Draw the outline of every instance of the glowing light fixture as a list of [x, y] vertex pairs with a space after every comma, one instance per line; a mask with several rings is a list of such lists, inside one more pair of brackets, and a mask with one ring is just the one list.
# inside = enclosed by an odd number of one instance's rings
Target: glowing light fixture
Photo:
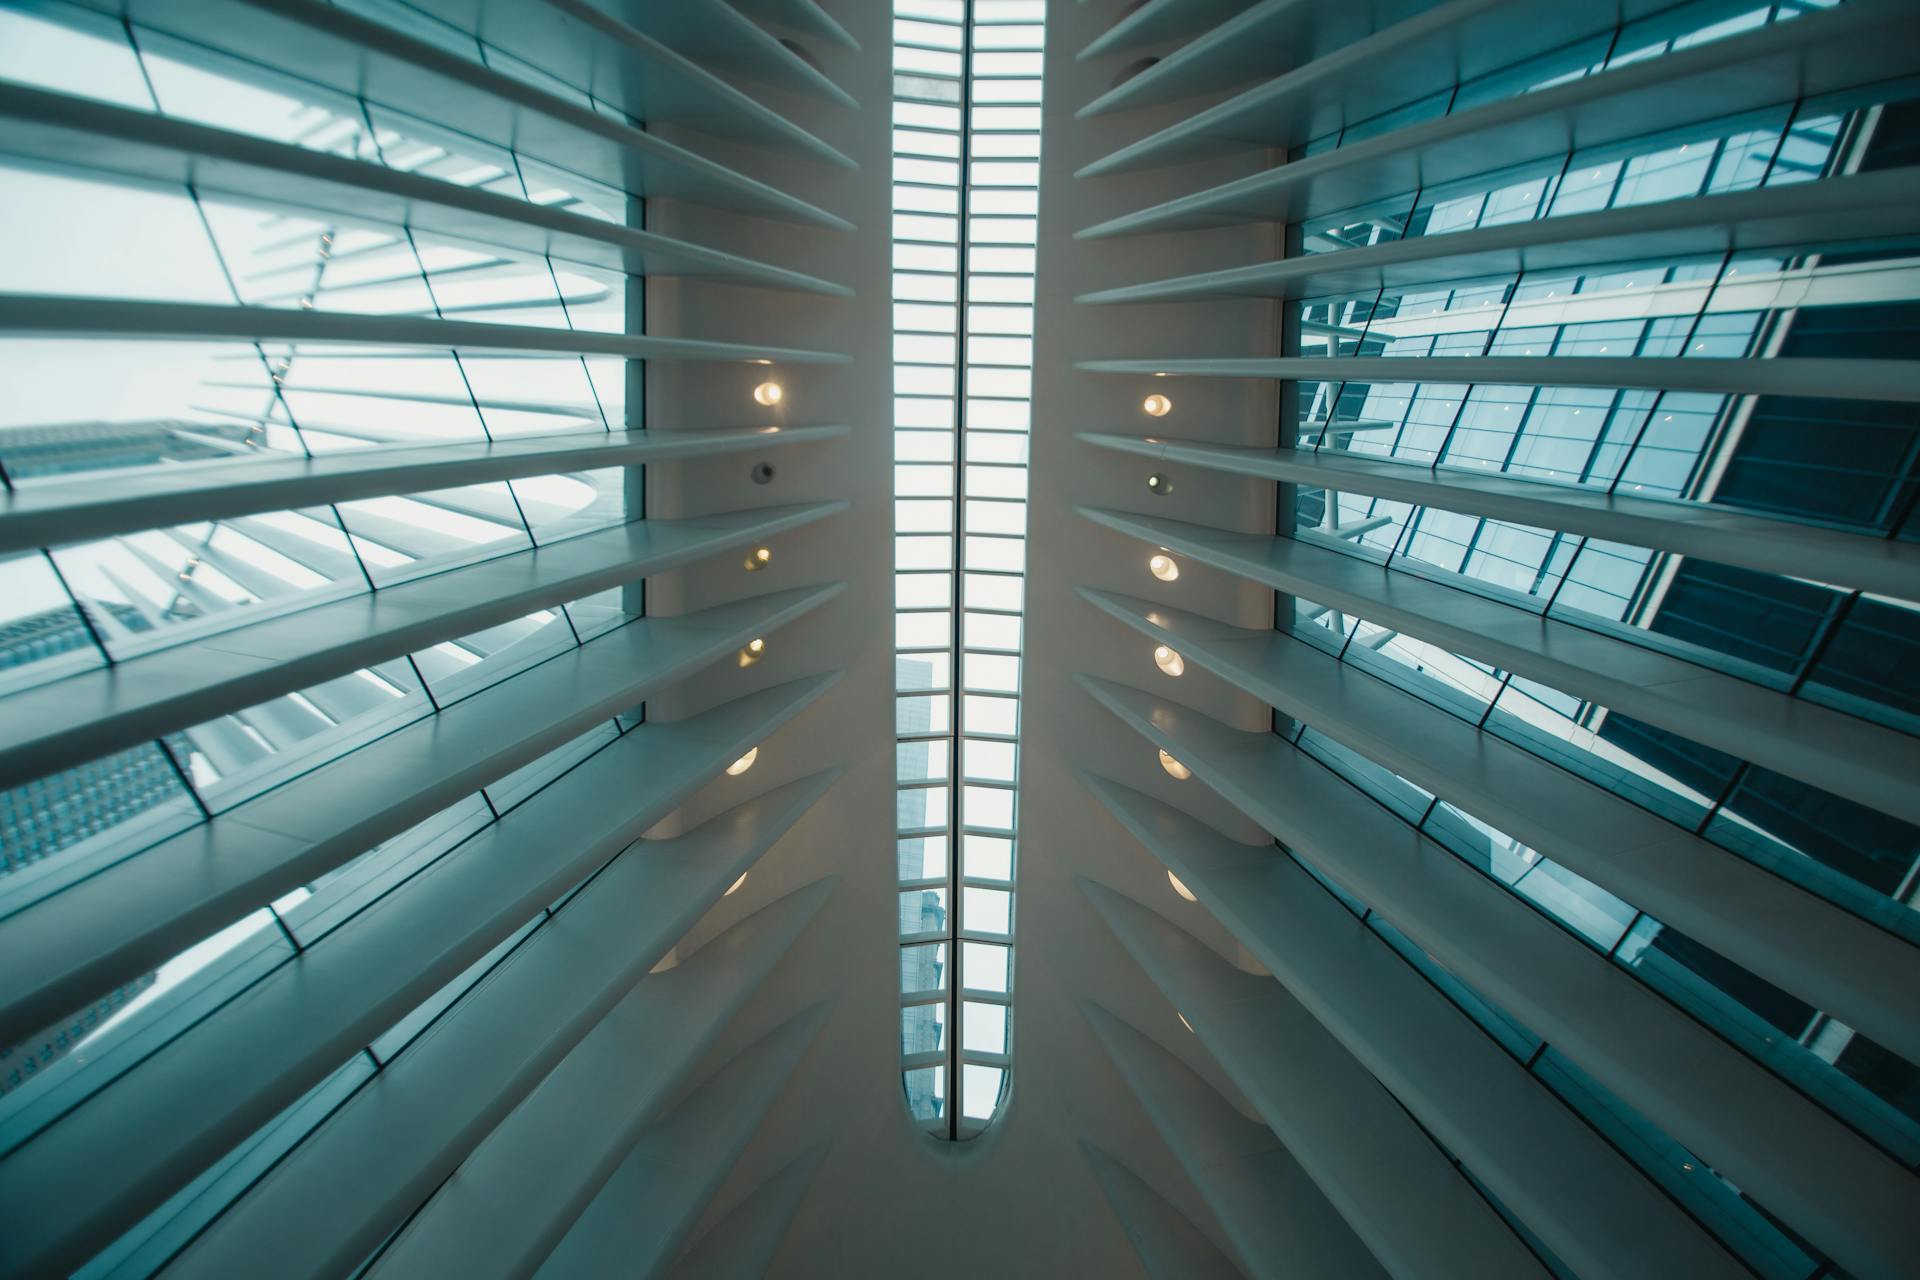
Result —
[[1152, 473], [1147, 480], [1147, 486], [1151, 492], [1158, 496], [1164, 496], [1172, 492], [1173, 487], [1170, 478], [1160, 473]]
[[1149, 571], [1157, 579], [1170, 582], [1179, 579], [1179, 567], [1171, 556], [1161, 552], [1151, 557], [1148, 562]]
[[754, 572], [764, 567], [770, 562], [772, 555], [771, 549], [763, 546], [754, 549], [744, 560], [743, 567], [747, 572]]
[[1188, 780], [1192, 775], [1190, 769], [1164, 750], [1160, 750], [1157, 755], [1164, 771], [1177, 780]]
[[1172, 402], [1170, 398], [1162, 394], [1156, 394], [1146, 397], [1142, 404], [1143, 411], [1151, 416], [1158, 417], [1164, 416], [1172, 409]]
[[776, 382], [768, 381], [760, 384], [753, 389], [753, 397], [759, 405], [770, 407], [781, 403], [784, 393], [782, 386]]
[[1165, 645], [1155, 647], [1153, 655], [1155, 663], [1161, 671], [1170, 676], [1179, 677], [1184, 673], [1184, 661], [1176, 651]]
[[1175, 892], [1183, 899], [1190, 902], [1197, 901], [1196, 896], [1170, 869], [1167, 873], [1168, 880]]
[[758, 748], [754, 747], [727, 767], [725, 771], [728, 776], [739, 776], [749, 770], [757, 760]]
[[749, 873], [743, 873], [725, 892], [724, 896], [730, 896], [740, 889], [746, 881]]

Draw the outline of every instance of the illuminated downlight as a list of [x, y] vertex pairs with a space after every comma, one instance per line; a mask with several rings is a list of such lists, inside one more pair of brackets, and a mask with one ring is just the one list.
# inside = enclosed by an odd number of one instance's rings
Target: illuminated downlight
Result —
[[1142, 404], [1143, 411], [1154, 417], [1161, 417], [1169, 413], [1172, 407], [1172, 402], [1170, 398], [1162, 394], [1154, 394], [1147, 397]]
[[1172, 557], [1164, 553], [1159, 553], [1151, 557], [1147, 563], [1150, 573], [1159, 580], [1169, 582], [1177, 580], [1180, 575], [1179, 567]]
[[753, 397], [758, 404], [769, 407], [777, 405], [783, 400], [784, 394], [783, 387], [777, 382], [768, 381], [760, 384], [754, 388]]
[[1177, 677], [1184, 673], [1184, 661], [1179, 653], [1167, 646], [1161, 645], [1156, 647], [1153, 654], [1155, 663], [1162, 672], [1170, 676]]
[[1191, 770], [1164, 750], [1160, 750], [1158, 754], [1159, 762], [1166, 773], [1178, 780], [1188, 780], [1191, 776]]
[[[1172, 888], [1183, 899], [1190, 902], [1197, 901], [1196, 895], [1189, 889], [1179, 877], [1170, 870], [1166, 874]], [[1164, 760], [1166, 755], [1162, 754]]]
[[728, 776], [738, 776], [748, 771], [756, 761], [758, 753], [758, 748], [754, 747], [727, 767], [725, 771]]

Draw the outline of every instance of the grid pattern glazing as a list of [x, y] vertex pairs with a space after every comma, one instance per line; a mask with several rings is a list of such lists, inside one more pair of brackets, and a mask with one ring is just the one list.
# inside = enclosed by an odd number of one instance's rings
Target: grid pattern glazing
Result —
[[1032, 0], [895, 0], [893, 192], [898, 829], [904, 1089], [911, 1116], [930, 1131], [951, 1138], [969, 1137], [990, 1122], [1007, 1091], [1010, 1053], [1020, 669], [1024, 604], [1026, 464], [1030, 411], [1043, 7]]

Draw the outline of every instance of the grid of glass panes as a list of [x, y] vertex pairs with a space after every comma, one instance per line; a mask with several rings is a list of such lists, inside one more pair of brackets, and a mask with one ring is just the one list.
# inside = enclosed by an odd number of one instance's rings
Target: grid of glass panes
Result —
[[[1736, 489], [1745, 450], [1769, 447], [1766, 401], [1669, 392], [1347, 381], [1302, 385], [1298, 447], [1521, 475], [1533, 481], [1739, 505], [1901, 537], [1913, 536], [1913, 439], [1891, 451], [1839, 446], [1839, 439], [1887, 439], [1871, 411], [1814, 423], [1780, 410], [1801, 437], [1814, 425], [1827, 457], [1763, 457], [1773, 482]], [[1295, 536], [1620, 636], [1902, 728], [1920, 727], [1920, 700], [1881, 664], [1875, 679], [1845, 666], [1870, 630], [1879, 652], [1920, 650], [1920, 621], [1913, 604], [1688, 562], [1627, 546], [1348, 493], [1304, 489], [1295, 496]], [[1793, 354], [1797, 334], [1850, 333], [1849, 355], [1896, 356], [1900, 342], [1858, 336], [1864, 329], [1909, 334], [1915, 293], [1901, 284], [1909, 257], [1900, 251], [1836, 259], [1731, 254], [1488, 279], [1302, 302], [1299, 353], [1312, 356], [1661, 356], [1698, 358]], [[1886, 816], [1412, 637], [1297, 597], [1280, 625], [1297, 637], [1714, 841], [1913, 941], [1920, 833]], [[1547, 857], [1304, 724], [1278, 724], [1303, 751], [1692, 1014], [1909, 1165], [1920, 1157], [1914, 1066]], [[1856, 102], [1799, 105], [1587, 152], [1301, 223], [1298, 248], [1309, 254], [1504, 223], [1818, 179], [1862, 165], [1879, 142], [1898, 152], [1911, 136], [1876, 137], [1890, 118], [1871, 92]], [[1717, 1174], [1374, 916], [1366, 918], [1395, 946], [1763, 1275], [1819, 1275], [1823, 1262]], [[1568, 50], [1470, 86], [1422, 113], [1433, 116], [1827, 6], [1698, 0], [1619, 31], [1600, 51]], [[1408, 123], [1400, 113], [1308, 147], [1319, 150]], [[1764, 628], [1733, 611], [1757, 597]]]
[[[178, 463], [628, 429], [627, 360], [293, 344], [7, 338], [0, 342], [0, 483], [10, 489]], [[0, 696], [221, 631], [639, 518], [638, 467], [542, 476], [183, 525], [0, 559]], [[392, 315], [626, 332], [627, 277], [540, 257], [485, 252], [410, 230], [123, 179], [105, 172], [0, 161], [7, 202], [0, 291]], [[0, 794], [0, 914], [22, 909], [217, 815], [238, 814], [278, 786], [640, 618], [644, 598], [639, 584], [564, 603], [184, 730]], [[642, 722], [636, 705], [164, 961], [156, 969], [17, 1045], [0, 1045], [0, 1155], [12, 1150], [424, 867], [450, 854]], [[57, 0], [0, 6], [0, 79], [249, 134], [618, 222], [639, 207], [624, 194], [500, 150], [446, 125], [402, 118], [287, 74]], [[112, 1243], [79, 1274], [148, 1274], [551, 916], [544, 909], [136, 1228]], [[481, 42], [436, 25], [438, 43], [487, 63]], [[413, 27], [420, 14], [368, 3], [360, 10]]]
[[1030, 404], [1043, 15], [1040, 0], [897, 0], [894, 55], [894, 324], [895, 338], [897, 751], [903, 1079], [909, 1111], [929, 1132], [960, 1139], [986, 1126], [1005, 1095], [1009, 1060], [1019, 683], [1024, 598], [1026, 463]]

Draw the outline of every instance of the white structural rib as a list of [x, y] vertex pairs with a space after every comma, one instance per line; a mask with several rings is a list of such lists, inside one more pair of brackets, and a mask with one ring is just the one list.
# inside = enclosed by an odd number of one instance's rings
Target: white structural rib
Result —
[[1090, 508], [1078, 509], [1094, 522], [1273, 589], [1337, 609], [1529, 678], [1910, 822], [1920, 823], [1920, 739], [1632, 642], [1299, 539], [1232, 533], [1189, 523]]
[[1151, 1280], [1242, 1280], [1244, 1274], [1198, 1226], [1125, 1165], [1090, 1142], [1082, 1141], [1081, 1150], [1103, 1193]]
[[[294, 67], [302, 77], [349, 96], [476, 137], [493, 146], [640, 197], [669, 197], [840, 230], [853, 229], [846, 220], [631, 124], [383, 23], [321, 0], [226, 0], [222, 3], [142, 5], [138, 15], [142, 25], [235, 55], [263, 68]], [[244, 79], [250, 67], [240, 61], [225, 65], [226, 73]]]
[[649, 361], [672, 360], [750, 363], [843, 364], [852, 362], [845, 354], [688, 339], [398, 315], [40, 295], [0, 294], [0, 332], [22, 337], [175, 341], [289, 342], [527, 354], [599, 355]]
[[1146, 0], [1122, 16], [1102, 34], [1091, 41], [1077, 54], [1077, 60], [1084, 61], [1101, 55], [1125, 52], [1150, 45], [1190, 36], [1213, 27], [1249, 6], [1251, 0]]
[[[1286, 72], [1120, 149], [1076, 172], [1081, 178], [1191, 160], [1213, 152], [1254, 147], [1284, 149], [1377, 117], [1396, 107], [1439, 93], [1613, 28], [1662, 6], [1664, 0], [1635, 0], [1609, 5], [1531, 5], [1521, 14], [1519, 0], [1453, 0], [1433, 6], [1303, 64], [1273, 63], [1261, 71], [1285, 66]], [[1165, 61], [1175, 64], [1159, 75], [1170, 84], [1208, 88], [1206, 55], [1244, 57], [1235, 47], [1245, 37], [1229, 29], [1197, 42]]]
[[1705, 503], [1639, 497], [1482, 470], [1431, 467], [1338, 451], [1256, 449], [1203, 442], [1083, 432], [1076, 437], [1099, 447], [1244, 476], [1390, 500], [1550, 529], [1895, 597], [1920, 600], [1920, 544], [1829, 529]]
[[[851, 108], [859, 104], [799, 53], [760, 27], [727, 0], [682, 0], [670, 5], [651, 0], [543, 0], [549, 7], [571, 14], [593, 9], [630, 25], [687, 56], [768, 87], [801, 93]], [[424, 0], [425, 6], [454, 15], [456, 23], [476, 8], [476, 0]], [[521, 7], [526, 0], [477, 0], [485, 22], [497, 13]]]
[[670, 1280], [763, 1280], [830, 1146], [823, 1142], [810, 1148], [760, 1184], [689, 1248], [670, 1274]]
[[1909, 909], [1889, 903], [1862, 918], [1494, 734], [1487, 733], [1410, 693], [1345, 665], [1339, 658], [1276, 631], [1244, 629], [1142, 599], [1082, 588], [1085, 599], [1198, 666], [1496, 827], [1909, 1059], [1920, 1057], [1920, 948], [1885, 928]]
[[1240, 845], [1178, 810], [1112, 781], [1082, 773], [1083, 781], [1109, 812], [1166, 865], [1281, 983], [1560, 1259], [1582, 1277], [1628, 1280], [1662, 1274], [1733, 1279], [1748, 1274], [1713, 1239], [1374, 933], [1277, 848]]
[[[831, 1003], [823, 1002], [800, 1012], [736, 1055], [663, 1118], [647, 1128], [535, 1273], [550, 1280], [649, 1280], [664, 1275], [827, 1018]], [[479, 1179], [465, 1169], [436, 1196], [369, 1275], [406, 1276], [434, 1246], [433, 1237], [477, 1195]], [[489, 1217], [485, 1233], [497, 1242], [509, 1229], [496, 1217]], [[571, 1148], [561, 1155], [570, 1170], [586, 1160], [585, 1152]], [[514, 1213], [524, 1212], [523, 1202], [514, 1201]], [[544, 1227], [538, 1233], [544, 1240], [554, 1229]]]
[[[245, 1275], [262, 1258], [273, 1257], [276, 1277], [323, 1280], [352, 1273], [516, 1108], [575, 1083], [592, 1086], [569, 1103], [587, 1121], [616, 1100], [654, 1113], [665, 1106], [734, 1015], [806, 927], [835, 886], [831, 877], [801, 888], [735, 925], [674, 968], [641, 977], [673, 939], [633, 925], [632, 914], [647, 898], [596, 896], [596, 917], [569, 931], [560, 911], [548, 950], [536, 951], [543, 929], [423, 1040], [398, 1057], [215, 1223], [171, 1265], [178, 1280]], [[492, 1264], [473, 1274], [507, 1274]]]
[[138, 468], [39, 483], [0, 494], [0, 553], [54, 546], [181, 524], [502, 481], [524, 477], [742, 453], [842, 438], [850, 432], [844, 425], [658, 431], [589, 431], [460, 443], [347, 450], [308, 457], [286, 455]]
[[822, 38], [856, 51], [860, 49], [858, 41], [815, 0], [732, 0], [734, 7], [750, 15], [812, 37]]
[[1835, 251], [1856, 243], [1890, 241], [1920, 232], [1920, 165], [1816, 181], [1642, 204], [1410, 238], [1095, 291], [1076, 300], [1088, 304], [1206, 301], [1224, 297], [1308, 298], [1402, 291], [1481, 278], [1566, 271], [1637, 261], [1672, 261], [1709, 255], [1759, 253], [1788, 249]]
[[1557, 171], [1568, 154], [1656, 134], [1677, 144], [1688, 127], [1719, 130], [1728, 116], [1860, 88], [1920, 72], [1920, 43], [1910, 39], [1916, 9], [1911, 0], [1857, 0], [1844, 6], [1617, 67], [1562, 84], [1397, 129], [1103, 222], [1076, 234], [1088, 238], [1194, 228], [1250, 221], [1291, 221], [1423, 191], [1438, 196], [1452, 182], [1494, 172], [1516, 174], [1531, 164]]
[[[369, 1277], [490, 1276], [516, 1280], [531, 1276], [638, 1140], [641, 1131], [662, 1114], [699, 1058], [686, 1043], [663, 1044], [659, 1029], [634, 1012], [617, 1008], [508, 1115], [413, 1218], [368, 1273]], [[762, 911], [761, 929], [740, 935], [741, 925], [707, 945], [721, 948], [721, 958], [747, 959], [755, 986], [811, 919], [833, 884], [823, 880]], [[687, 1039], [705, 1050], [727, 1021], [714, 1018], [706, 1035]], [[825, 1012], [817, 1008], [796, 1028], [811, 1038]], [[779, 1051], [763, 1043], [746, 1051]]]
[[1081, 361], [1074, 366], [1084, 371], [1138, 375], [1248, 378], [1364, 384], [1425, 383], [1645, 389], [1737, 395], [1765, 395], [1920, 404], [1920, 360], [1806, 357], [1728, 358], [1569, 356], [1515, 357], [1403, 357], [1349, 356], [1134, 359]]
[[1175, 1055], [1094, 1001], [1082, 1001], [1081, 1008], [1117, 1068], [1219, 1222], [1245, 1274], [1258, 1280], [1376, 1280], [1386, 1273], [1270, 1129], [1248, 1119]]
[[527, 200], [268, 139], [19, 84], [0, 84], [0, 153], [47, 163], [77, 166], [134, 180], [193, 186], [202, 195], [272, 208], [316, 210], [374, 225], [401, 226], [491, 249], [542, 255], [631, 274], [688, 276], [843, 297], [850, 290], [799, 272]]
[[847, 508], [837, 501], [669, 521], [636, 521], [256, 622], [18, 693], [2, 702], [9, 739], [0, 749], [0, 787], [16, 784], [416, 650], [800, 527]]
[[1805, 1235], [1850, 1273], [1875, 1280], [1895, 1280], [1909, 1271], [1913, 1182], [1909, 1171], [1774, 1075], [1508, 891], [1355, 789], [1330, 785], [1327, 772], [1272, 733], [1238, 731], [1193, 710], [1108, 681], [1081, 676], [1081, 685], [1125, 724], [1187, 765], [1192, 773], [1271, 834], [1384, 915], [1438, 961], [1558, 1047], [1609, 1089]]
[[[26, 1217], [0, 1248], [9, 1275], [73, 1265], [135, 1222], [604, 864], [670, 812], [744, 750], [809, 704], [829, 681], [814, 679], [736, 701], [692, 720], [633, 731], [300, 953], [0, 1161], [0, 1182]], [[663, 953], [834, 781], [830, 772], [776, 792], [675, 842], [636, 845], [640, 862], [651, 865], [625, 909], [627, 926], [657, 941]]]
[[1075, 114], [1081, 118], [1157, 105], [1216, 90], [1272, 74], [1275, 67], [1306, 65], [1377, 30], [1402, 22], [1430, 4], [1432, 0], [1377, 0], [1360, 6], [1344, 0], [1262, 0], [1212, 27], [1086, 104]]
[[1399, 1280], [1425, 1280], [1545, 1277], [1548, 1273], [1435, 1144], [1307, 1011], [1276, 982], [1237, 970], [1196, 938], [1148, 908], [1104, 885], [1082, 878], [1080, 887], [1129, 953], [1193, 1027], [1195, 1034], [1385, 1270]]
[[[10, 980], [0, 996], [0, 1041], [11, 1044], [145, 973], [236, 920], [326, 873], [639, 702], [825, 603], [842, 589], [837, 585], [779, 593], [679, 617], [647, 618], [620, 628], [405, 726], [194, 827], [63, 887], [57, 881], [39, 901], [5, 900], [0, 961]], [[672, 726], [650, 725], [650, 734], [670, 733]]]

